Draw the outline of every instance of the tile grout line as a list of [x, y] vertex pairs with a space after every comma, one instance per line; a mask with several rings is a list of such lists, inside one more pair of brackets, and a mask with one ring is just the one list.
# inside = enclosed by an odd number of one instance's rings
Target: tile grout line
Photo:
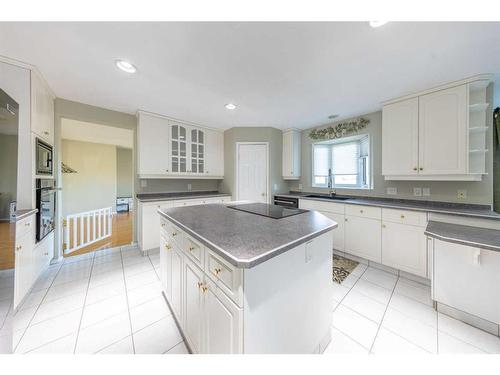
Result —
[[[45, 299], [48, 292], [53, 285], [64, 263], [64, 261], [59, 267], [55, 275], [45, 293], [42, 299], [36, 307], [36, 308], [32, 316], [17, 343], [13, 349], [14, 354], [25, 335], [28, 328], [30, 328], [32, 322], [34, 318], [40, 307]], [[16, 314], [20, 311], [19, 309], [19, 311], [14, 314]], [[13, 302], [12, 304], [12, 309], [13, 307]]]
[[390, 301], [391, 301], [398, 282], [399, 282], [400, 277], [398, 273], [396, 281], [393, 288], [392, 289], [391, 295], [388, 301], [383, 314], [379, 325], [378, 325], [376, 334], [374, 338], [371, 346], [369, 349], [369, 353], [373, 353], [373, 348], [381, 328], [387, 311], [389, 307]]
[[82, 322], [86, 304], [87, 297], [93, 270], [95, 258], [95, 250], [93, 253], [92, 259], [92, 263], [90, 273], [88, 279], [87, 287], [86, 289], [85, 296], [79, 323], [75, 341], [73, 353], [77, 352], [76, 351], [79, 336]]
[[135, 346], [134, 335], [130, 310], [130, 305], [128, 296], [127, 283], [125, 275], [125, 269], [123, 259], [123, 255], [122, 251], [123, 247], [120, 247], [120, 251], [122, 266], [122, 270], [124, 281], [125, 288], [125, 292], [127, 303], [127, 309], [129, 320], [129, 324], [130, 328], [133, 353], [135, 354], [136, 353]]

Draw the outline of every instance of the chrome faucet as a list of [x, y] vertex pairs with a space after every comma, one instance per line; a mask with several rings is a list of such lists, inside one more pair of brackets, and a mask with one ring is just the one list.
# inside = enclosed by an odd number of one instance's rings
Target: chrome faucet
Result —
[[329, 168], [328, 173], [328, 181], [329, 195], [330, 197], [334, 197], [336, 194], [336, 189], [333, 189], [333, 177], [332, 173], [331, 168]]

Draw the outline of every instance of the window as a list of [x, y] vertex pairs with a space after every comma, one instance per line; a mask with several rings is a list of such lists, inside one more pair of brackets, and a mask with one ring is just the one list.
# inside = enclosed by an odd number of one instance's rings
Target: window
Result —
[[313, 166], [312, 187], [329, 187], [329, 177], [331, 174], [331, 187], [358, 188], [370, 188], [370, 178], [369, 173], [370, 169], [369, 158], [369, 135], [350, 137], [337, 140], [313, 144]]

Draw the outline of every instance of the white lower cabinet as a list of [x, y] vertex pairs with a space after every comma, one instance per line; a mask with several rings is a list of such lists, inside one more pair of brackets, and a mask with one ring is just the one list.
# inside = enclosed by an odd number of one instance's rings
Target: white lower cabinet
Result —
[[360, 217], [345, 215], [345, 251], [351, 254], [373, 261], [380, 263], [382, 259], [381, 238], [381, 222], [375, 219]]
[[493, 251], [442, 241], [434, 238], [433, 261], [433, 275], [432, 282], [433, 294], [436, 301], [500, 325], [500, 294], [499, 290], [500, 280], [500, 252]]
[[424, 233], [425, 229], [424, 227], [415, 226], [389, 222], [383, 222], [382, 227], [382, 256], [381, 263], [388, 266], [424, 277], [427, 277], [427, 238]]
[[204, 293], [202, 288], [206, 288], [204, 284], [204, 276], [202, 271], [188, 259], [185, 259], [184, 266], [184, 290], [183, 294], [184, 304], [184, 330], [186, 337], [193, 352], [198, 353], [203, 353], [202, 342], [202, 336], [203, 308], [203, 295]]
[[33, 252], [35, 241], [34, 233], [31, 230], [18, 237], [16, 235], [15, 250], [15, 283], [14, 290], [14, 309], [18, 306], [31, 289], [33, 283], [34, 265], [34, 259]]
[[183, 268], [184, 258], [180, 249], [177, 248], [177, 246], [173, 246], [171, 253], [170, 278], [169, 276], [171, 288], [170, 286], [171, 291], [170, 298], [171, 306], [172, 308], [179, 318], [181, 322], [184, 320], [182, 305], [183, 283]]
[[344, 243], [345, 220], [345, 216], [343, 214], [339, 214], [330, 212], [319, 211], [323, 214], [329, 218], [337, 222], [338, 226], [333, 231], [333, 249], [341, 251], [344, 251], [345, 248]]

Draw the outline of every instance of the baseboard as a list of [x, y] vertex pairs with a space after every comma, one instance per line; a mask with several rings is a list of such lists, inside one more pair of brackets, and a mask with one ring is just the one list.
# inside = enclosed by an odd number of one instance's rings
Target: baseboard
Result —
[[162, 291], [162, 295], [173, 317], [177, 327], [183, 339], [185, 345], [189, 353], [189, 354], [193, 354], [193, 352], [185, 336], [182, 328], [173, 309], [172, 308], [164, 291]]
[[481, 330], [500, 337], [500, 325], [495, 323], [476, 316], [441, 303], [437, 302], [436, 307], [437, 311], [443, 314], [463, 322]]

